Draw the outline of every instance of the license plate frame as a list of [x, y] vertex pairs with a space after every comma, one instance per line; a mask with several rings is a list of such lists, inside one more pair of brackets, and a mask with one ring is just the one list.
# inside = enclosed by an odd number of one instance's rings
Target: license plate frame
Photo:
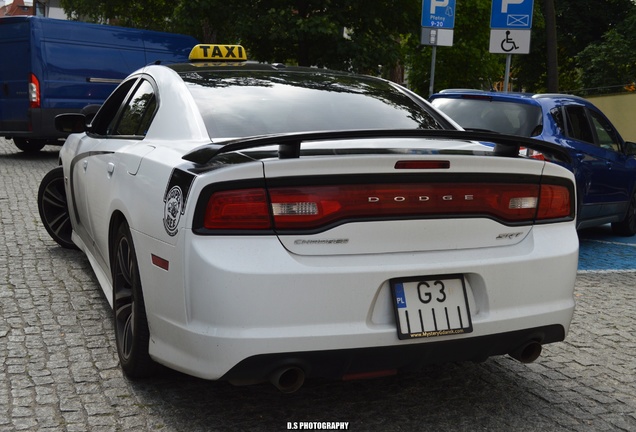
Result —
[[449, 275], [440, 275], [397, 278], [390, 280], [393, 309], [395, 313], [398, 338], [404, 340], [419, 338], [426, 338], [471, 333], [473, 330], [464, 274], [451, 274]]

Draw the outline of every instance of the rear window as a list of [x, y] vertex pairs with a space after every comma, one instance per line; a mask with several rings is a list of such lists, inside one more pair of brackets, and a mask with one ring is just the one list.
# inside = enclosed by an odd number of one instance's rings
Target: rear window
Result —
[[540, 134], [542, 129], [542, 112], [540, 106], [512, 102], [494, 101], [486, 99], [441, 98], [433, 99], [432, 104], [457, 122], [465, 129], [475, 129], [528, 137]]
[[248, 136], [275, 133], [288, 133], [310, 131], [371, 129], [443, 129], [443, 119], [436, 117], [408, 96], [387, 83], [379, 80], [325, 73], [314, 73], [234, 71], [228, 73], [197, 71], [182, 74], [200, 110], [211, 138]]

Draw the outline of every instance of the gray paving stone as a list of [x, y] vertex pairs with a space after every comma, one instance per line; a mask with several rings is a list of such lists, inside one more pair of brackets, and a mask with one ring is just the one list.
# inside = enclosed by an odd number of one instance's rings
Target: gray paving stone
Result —
[[[165, 432], [286, 430], [288, 421], [349, 421], [353, 431], [404, 431], [419, 430], [462, 431], [636, 431], [636, 313], [636, 272], [585, 272], [578, 275], [576, 287], [577, 307], [567, 341], [546, 346], [536, 363], [524, 366], [508, 357], [493, 358], [483, 363], [448, 364], [428, 367], [420, 371], [377, 380], [342, 382], [311, 380], [297, 394], [283, 395], [267, 384], [238, 388], [225, 383], [209, 382], [166, 371], [147, 381], [127, 381], [119, 370], [112, 331], [112, 315], [88, 263], [79, 251], [63, 250], [52, 241], [40, 223], [35, 199], [40, 179], [57, 164], [57, 147], [47, 147], [37, 155], [19, 153], [8, 140], [0, 138], [0, 345], [0, 431], [158, 431]], [[587, 253], [586, 260], [610, 259]]]

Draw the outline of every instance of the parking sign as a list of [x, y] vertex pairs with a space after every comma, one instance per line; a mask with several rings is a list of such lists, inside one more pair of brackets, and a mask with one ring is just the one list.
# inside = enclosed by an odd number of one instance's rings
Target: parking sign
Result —
[[494, 29], [514, 29], [518, 30], [525, 29], [531, 29], [532, 25], [533, 7], [533, 0], [492, 0], [491, 17], [491, 23], [490, 27]]
[[422, 5], [422, 18], [421, 27], [432, 27], [448, 29], [453, 29], [455, 20], [455, 6], [456, 0], [423, 0]]

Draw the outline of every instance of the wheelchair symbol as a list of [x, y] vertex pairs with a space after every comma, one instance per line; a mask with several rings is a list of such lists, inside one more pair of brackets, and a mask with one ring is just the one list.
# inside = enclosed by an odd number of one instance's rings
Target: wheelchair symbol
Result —
[[504, 40], [502, 40], [501, 45], [501, 49], [505, 52], [511, 52], [511, 51], [519, 49], [519, 48], [514, 41], [510, 36], [510, 30], [506, 31], [506, 36]]

